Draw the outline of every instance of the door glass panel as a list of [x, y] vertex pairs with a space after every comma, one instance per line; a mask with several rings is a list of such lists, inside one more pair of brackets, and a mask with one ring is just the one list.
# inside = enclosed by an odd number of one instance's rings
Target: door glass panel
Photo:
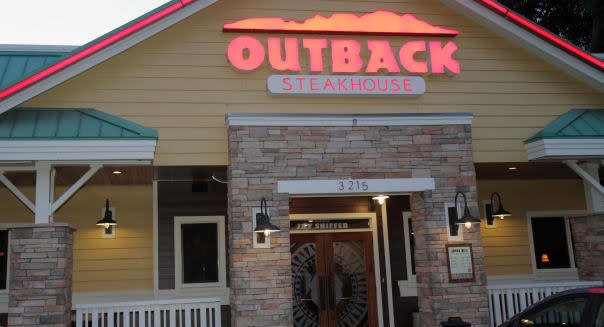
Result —
[[314, 242], [302, 243], [291, 243], [292, 280], [293, 302], [293, 314], [294, 326], [298, 327], [312, 327], [319, 326], [318, 298], [317, 289], [318, 278], [316, 267], [316, 246]]
[[336, 312], [337, 326], [346, 327], [363, 327], [368, 326], [368, 299], [367, 270], [363, 242], [361, 241], [337, 241], [333, 243], [333, 258], [335, 270], [332, 275], [336, 302]]

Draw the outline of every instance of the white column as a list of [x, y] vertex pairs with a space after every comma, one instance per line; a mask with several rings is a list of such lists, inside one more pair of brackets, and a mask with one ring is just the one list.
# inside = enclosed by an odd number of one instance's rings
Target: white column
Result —
[[51, 171], [52, 167], [50, 163], [36, 162], [36, 185], [35, 208], [35, 223], [38, 224], [48, 223], [52, 222], [52, 201], [55, 200], [51, 198], [52, 194], [54, 193], [52, 189], [54, 184], [52, 180], [53, 175]]
[[[586, 205], [588, 212], [600, 212], [604, 211], [604, 196], [589, 183], [584, 180], [584, 188], [586, 203]], [[599, 173], [600, 161], [589, 161], [578, 165], [587, 173], [594, 179], [599, 182], [600, 180]]]

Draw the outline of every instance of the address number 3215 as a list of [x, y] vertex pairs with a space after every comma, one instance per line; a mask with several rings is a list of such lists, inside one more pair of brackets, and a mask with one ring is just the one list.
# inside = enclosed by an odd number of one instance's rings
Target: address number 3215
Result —
[[369, 185], [367, 181], [345, 180], [343, 181], [338, 181], [337, 190], [341, 192], [349, 192], [368, 191], [369, 189]]

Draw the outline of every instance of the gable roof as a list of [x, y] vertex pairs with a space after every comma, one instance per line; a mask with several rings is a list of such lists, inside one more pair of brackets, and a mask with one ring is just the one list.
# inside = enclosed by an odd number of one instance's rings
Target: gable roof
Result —
[[218, 0], [170, 0], [165, 4], [102, 36], [63, 55], [55, 62], [50, 62], [35, 69], [26, 74], [22, 75], [22, 79], [4, 89], [0, 88], [0, 113], [5, 112], [47, 90], [114, 56], [150, 37], [212, 4]]
[[604, 138], [604, 109], [595, 109], [591, 110], [581, 109], [573, 109], [558, 118], [536, 134], [524, 141], [525, 144], [544, 139], [552, 139], [559, 138], [572, 139], [599, 138]]
[[[14, 74], [17, 79], [7, 79], [7, 88], [0, 87], [0, 114], [69, 79], [125, 50], [217, 1], [218, 0], [170, 0], [169, 2], [134, 20], [60, 57], [56, 61], [50, 60], [41, 65], [32, 65], [21, 74]], [[518, 44], [577, 78], [584, 81], [600, 91], [604, 91], [604, 62], [594, 57], [516, 14], [492, 0], [440, 0], [444, 3]]]
[[50, 66], [56, 63], [65, 54], [60, 52], [19, 51], [0, 51], [0, 90], [4, 90], [17, 83], [44, 67]]
[[600, 92], [604, 92], [604, 62], [590, 54], [580, 49], [552, 33], [522, 17], [493, 0], [440, 0], [440, 1], [505, 38], [517, 44], [526, 50], [545, 60], [551, 64], [593, 87]]
[[156, 130], [132, 122], [94, 109], [53, 109], [31, 108], [20, 108], [11, 110], [0, 115], [0, 140], [18, 140], [22, 141], [37, 140], [157, 140], [158, 134]]

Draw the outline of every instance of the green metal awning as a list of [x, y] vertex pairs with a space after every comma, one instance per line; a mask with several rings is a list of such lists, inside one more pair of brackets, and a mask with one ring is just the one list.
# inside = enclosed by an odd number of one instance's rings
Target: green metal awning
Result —
[[57, 109], [27, 108], [17, 108], [0, 115], [0, 140], [4, 141], [13, 140], [105, 140], [157, 140], [158, 134], [156, 130], [143, 126], [127, 120], [92, 109]]
[[573, 109], [558, 118], [539, 132], [524, 141], [529, 160], [540, 160], [544, 159], [555, 160], [579, 160], [600, 158], [604, 158], [604, 109]]
[[52, 65], [59, 61], [60, 58], [66, 54], [65, 52], [51, 52], [29, 51], [0, 51], [0, 90], [3, 90], [21, 81], [25, 78], [42, 69]]
[[523, 142], [526, 144], [543, 139], [568, 138], [593, 138], [604, 137], [604, 109], [594, 109], [590, 110], [584, 109], [574, 109], [561, 116], [542, 130]]

